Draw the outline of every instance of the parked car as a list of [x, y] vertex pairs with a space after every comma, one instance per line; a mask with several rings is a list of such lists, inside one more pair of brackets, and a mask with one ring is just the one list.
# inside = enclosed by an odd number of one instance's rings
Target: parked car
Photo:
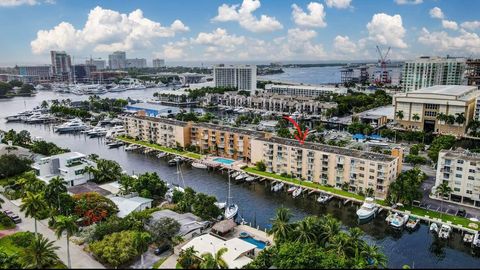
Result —
[[171, 246], [168, 244], [164, 244], [160, 246], [155, 249], [154, 252], [155, 255], [160, 255], [165, 252], [171, 249]]
[[465, 209], [459, 209], [456, 214], [456, 216], [463, 217], [467, 216], [465, 215], [467, 214]]
[[3, 212], [16, 224], [21, 223], [22, 221], [20, 217], [13, 212], [9, 210], [4, 210]]

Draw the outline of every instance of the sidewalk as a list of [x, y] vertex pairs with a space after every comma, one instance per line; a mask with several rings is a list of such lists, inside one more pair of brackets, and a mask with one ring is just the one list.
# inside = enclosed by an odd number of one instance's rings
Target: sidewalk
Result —
[[[97, 261], [84, 251], [83, 251], [81, 247], [71, 242], [70, 243], [70, 251], [72, 266], [72, 268], [93, 269], [104, 269], [105, 267]], [[52, 230], [48, 228], [47, 221], [47, 220], [37, 222], [38, 232], [51, 241], [55, 241], [54, 245], [59, 247], [57, 254], [64, 264], [67, 265], [67, 258], [66, 239], [63, 235], [58, 241], [57, 238]], [[24, 213], [19, 211], [19, 207], [15, 205], [7, 199], [1, 194], [0, 197], [4, 199], [5, 203], [2, 205], [2, 209], [6, 210], [7, 209], [12, 211], [16, 214], [19, 215], [22, 220], [21, 224], [17, 224], [17, 230], [22, 231], [29, 231], [34, 232], [34, 219], [25, 217]]]

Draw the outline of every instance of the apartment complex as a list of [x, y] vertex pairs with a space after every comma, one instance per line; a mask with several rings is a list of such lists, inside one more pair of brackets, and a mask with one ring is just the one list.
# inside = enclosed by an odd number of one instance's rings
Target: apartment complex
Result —
[[83, 184], [92, 179], [92, 176], [84, 168], [88, 166], [96, 166], [96, 164], [88, 159], [85, 155], [77, 152], [71, 152], [67, 153], [46, 157], [35, 163], [32, 166], [38, 178], [48, 184], [52, 178], [59, 177], [64, 179], [70, 187]]
[[16, 69], [18, 75], [23, 76], [33, 76], [37, 78], [37, 81], [43, 82], [46, 81], [50, 81], [52, 76], [52, 66], [50, 65], [40, 65], [36, 66], [17, 66]]
[[317, 101], [311, 98], [307, 97], [273, 94], [265, 93], [257, 95], [251, 96], [240, 95], [235, 93], [226, 93], [222, 95], [218, 94], [208, 94], [204, 99], [204, 104], [215, 104], [226, 107], [233, 108], [247, 108], [262, 111], [266, 111], [276, 113], [292, 113], [296, 112], [313, 116], [318, 116], [325, 115], [327, 109], [336, 108], [338, 104], [331, 102], [327, 102]]
[[70, 80], [71, 72], [71, 67], [72, 67], [70, 54], [69, 56], [65, 51], [52, 51], [50, 52], [51, 56], [52, 72], [52, 77], [57, 81], [68, 81]]
[[439, 155], [435, 187], [437, 187], [443, 183], [447, 183], [453, 191], [448, 198], [442, 198], [451, 200], [453, 202], [460, 203], [473, 206], [480, 207], [480, 154], [467, 151], [462, 149], [456, 150], [444, 150], [440, 151]]
[[320, 86], [306, 85], [283, 85], [269, 84], [265, 86], [265, 92], [268, 93], [275, 94], [292, 96], [315, 97], [334, 94], [338, 94], [342, 95], [347, 93], [347, 88], [342, 87], [338, 87], [334, 85], [324, 85]]
[[466, 74], [467, 84], [470, 85], [475, 85], [479, 86], [480, 84], [480, 59], [468, 59], [466, 62]]
[[393, 104], [395, 108], [395, 119], [398, 123], [401, 129], [414, 130], [461, 136], [465, 134], [467, 125], [474, 117], [476, 106], [476, 99], [480, 96], [480, 92], [476, 86], [448, 85], [439, 85], [425, 88], [415, 91], [398, 94], [393, 97]]
[[463, 58], [457, 58], [425, 57], [421, 57], [417, 59], [405, 62], [402, 73], [402, 87], [403, 91], [407, 92], [436, 85], [459, 85], [463, 84], [464, 77], [464, 73], [466, 66], [466, 60]]
[[476, 104], [475, 115], [474, 119], [478, 121], [480, 121], [480, 97], [477, 97]]
[[235, 88], [240, 91], [240, 90], [247, 91], [252, 91], [256, 90], [257, 86], [257, 69], [255, 65], [237, 65], [233, 66], [217, 65], [219, 66], [214, 66], [213, 71], [214, 82], [216, 87], [228, 87]]
[[114, 70], [117, 69], [125, 69], [126, 67], [126, 53], [122, 51], [118, 51], [114, 52], [108, 56], [109, 68]]
[[91, 76], [92, 72], [96, 72], [96, 66], [94, 65], [90, 65], [80, 64], [78, 65], [73, 65], [72, 68], [72, 76], [73, 80], [75, 83], [82, 82], [86, 82], [90, 81]]
[[273, 172], [279, 174], [285, 173], [304, 180], [332, 186], [339, 188], [343, 188], [348, 184], [348, 190], [352, 192], [366, 192], [369, 188], [373, 189], [376, 198], [386, 198], [389, 185], [393, 182], [401, 171], [401, 161], [404, 152], [397, 148], [394, 156], [348, 149], [326, 145], [306, 142], [302, 144], [295, 140], [273, 137], [270, 138], [255, 138], [252, 142], [251, 148], [252, 164], [261, 161], [265, 162], [268, 172]]
[[95, 66], [95, 69], [98, 71], [106, 69], [106, 61], [101, 59], [88, 59], [90, 60], [86, 60], [85, 64], [89, 66]]
[[152, 65], [154, 68], [158, 68], [165, 67], [165, 60], [163, 59], [153, 59], [152, 61]]
[[147, 66], [147, 60], [144, 58], [133, 58], [131, 59], [126, 59], [126, 68], [146, 68]]

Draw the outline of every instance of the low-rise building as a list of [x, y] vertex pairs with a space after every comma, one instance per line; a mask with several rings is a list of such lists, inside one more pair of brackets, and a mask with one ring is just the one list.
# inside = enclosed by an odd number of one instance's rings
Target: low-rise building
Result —
[[251, 150], [252, 149], [251, 160], [252, 164], [261, 161], [265, 163], [268, 172], [291, 175], [296, 178], [338, 188], [344, 188], [348, 185], [348, 190], [352, 192], [366, 192], [370, 187], [374, 192], [375, 197], [384, 199], [386, 197], [389, 185], [393, 182], [401, 171], [401, 166], [403, 151], [397, 149], [390, 155], [354, 150], [326, 145], [306, 142], [302, 144], [295, 140], [274, 137], [262, 139], [258, 138], [252, 140]]
[[390, 105], [389, 106], [385, 106], [376, 108], [359, 113], [353, 115], [352, 118], [356, 118], [359, 121], [363, 123], [371, 125], [374, 128], [378, 128], [386, 125], [389, 121], [394, 119], [394, 107]]
[[153, 200], [151, 199], [137, 196], [129, 197], [124, 197], [115, 195], [111, 195], [107, 197], [116, 205], [119, 210], [117, 214], [118, 217], [123, 218], [130, 214], [130, 213], [140, 211], [151, 208]]
[[347, 93], [347, 88], [336, 85], [290, 85], [270, 84], [265, 85], [265, 92], [268, 93], [284, 95], [295, 96], [312, 97], [316, 97], [335, 94], [339, 94], [342, 95]]
[[59, 177], [64, 179], [70, 187], [83, 184], [92, 179], [94, 177], [84, 169], [88, 166], [96, 166], [95, 163], [87, 159], [86, 155], [76, 152], [70, 152], [43, 158], [41, 159], [32, 166], [38, 178], [48, 184], [52, 178]]
[[447, 197], [441, 199], [447, 199], [453, 202], [464, 204], [477, 207], [480, 207], [480, 154], [476, 153], [473, 153], [463, 149], [459, 149], [455, 150], [444, 150], [440, 151], [439, 156], [436, 177], [436, 182], [433, 191], [442, 183], [446, 183], [452, 189], [452, 193]]
[[475, 117], [475, 120], [480, 121], [480, 97], [477, 97], [476, 104], [475, 115], [474, 119]]
[[395, 108], [395, 119], [398, 123], [401, 129], [440, 133], [441, 134], [450, 134], [460, 136], [465, 135], [467, 125], [474, 117], [475, 109], [477, 105], [475, 100], [480, 96], [480, 92], [476, 86], [452, 85], [438, 85], [411, 92], [398, 94], [393, 97], [393, 104]]
[[149, 222], [150, 225], [158, 221], [163, 218], [170, 218], [176, 220], [180, 225], [179, 232], [176, 234], [184, 239], [189, 239], [195, 236], [202, 234], [207, 224], [201, 220], [202, 219], [191, 213], [177, 213], [171, 210], [165, 209], [152, 213], [151, 218]]

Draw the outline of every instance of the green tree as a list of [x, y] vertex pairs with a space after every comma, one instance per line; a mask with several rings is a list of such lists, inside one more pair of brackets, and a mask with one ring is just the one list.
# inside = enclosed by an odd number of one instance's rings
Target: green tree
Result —
[[44, 269], [52, 267], [59, 259], [56, 252], [59, 248], [55, 246], [53, 241], [49, 241], [47, 238], [42, 235], [38, 235], [33, 241], [32, 244], [26, 247], [22, 253], [21, 259], [25, 268], [30, 269]]
[[381, 252], [380, 251], [379, 247], [375, 245], [372, 245], [364, 244], [362, 248], [361, 254], [365, 259], [368, 263], [368, 266], [371, 267], [376, 268], [380, 267], [385, 268], [387, 265], [387, 257]]
[[438, 160], [438, 155], [441, 150], [445, 149], [449, 149], [453, 147], [455, 143], [455, 136], [446, 135], [444, 136], [439, 136], [434, 139], [429, 147], [427, 155], [432, 161], [436, 163]]
[[326, 215], [324, 221], [321, 226], [321, 232], [319, 236], [320, 240], [324, 245], [327, 243], [340, 232], [341, 227], [341, 223], [330, 215]]
[[59, 238], [63, 235], [64, 231], [66, 235], [67, 247], [67, 252], [68, 268], [71, 268], [71, 261], [69, 244], [70, 242], [70, 237], [77, 233], [79, 229], [76, 223], [76, 217], [74, 216], [57, 216], [55, 219], [55, 225], [54, 223], [55, 232], [57, 239], [61, 239]]
[[443, 211], [443, 198], [445, 197], [449, 197], [453, 190], [452, 189], [449, 185], [448, 182], [444, 182], [437, 186], [435, 190], [435, 194], [442, 197], [441, 200], [441, 207], [440, 212], [442, 217]]
[[288, 240], [291, 232], [292, 231], [292, 227], [289, 223], [292, 216], [292, 215], [289, 209], [285, 207], [281, 206], [282, 207], [277, 208], [275, 216], [272, 221], [272, 227], [268, 232], [269, 236], [273, 234], [275, 241], [280, 243], [281, 242]]
[[257, 170], [262, 171], [266, 171], [266, 166], [264, 161], [262, 160], [263, 161], [258, 161], [256, 164], [256, 166]]
[[47, 204], [44, 199], [42, 193], [39, 193], [35, 194], [31, 192], [27, 191], [26, 196], [22, 199], [22, 203], [20, 207], [21, 212], [25, 212], [25, 216], [33, 218], [34, 220], [35, 233], [38, 238], [37, 225], [37, 221], [40, 217], [40, 212], [47, 208]]
[[404, 113], [401, 109], [399, 112], [398, 110], [395, 114], [395, 115], [399, 120], [403, 120], [404, 116]]
[[181, 268], [186, 269], [198, 269], [200, 265], [201, 261], [198, 257], [197, 254], [198, 252], [192, 247], [190, 247], [185, 250], [181, 251], [178, 258], [177, 263]]
[[211, 253], [205, 253], [201, 255], [202, 262], [200, 264], [200, 269], [228, 269], [228, 265], [224, 259], [221, 257], [229, 250], [226, 248], [221, 248], [215, 253], [214, 257]]
[[148, 231], [152, 234], [152, 239], [155, 243], [159, 244], [164, 243], [170, 243], [172, 239], [179, 231], [181, 226], [177, 220], [167, 217], [163, 217], [156, 221], [148, 227]]
[[133, 244], [134, 245], [136, 249], [138, 254], [141, 254], [141, 268], [144, 268], [144, 254], [148, 249], [150, 242], [151, 244], [152, 239], [151, 235], [149, 233], [143, 232], [139, 232], [141, 233], [137, 233], [134, 237]]
[[47, 185], [45, 189], [45, 200], [50, 207], [58, 211], [60, 211], [61, 207], [62, 207], [60, 199], [60, 194], [66, 193], [67, 191], [67, 185], [68, 185], [64, 179], [58, 176], [53, 178], [52, 178]]
[[118, 180], [119, 178], [122, 174], [122, 169], [120, 165], [115, 161], [103, 159], [100, 159], [96, 160], [96, 168], [93, 172], [94, 177], [94, 181], [97, 183], [103, 183], [112, 182]]
[[297, 241], [303, 243], [312, 243], [316, 242], [316, 240], [317, 232], [315, 226], [316, 224], [312, 217], [308, 217], [298, 222], [295, 226], [294, 233], [296, 240]]
[[220, 210], [215, 204], [217, 201], [216, 197], [212, 196], [209, 196], [203, 193], [197, 193], [195, 197], [195, 200], [192, 206], [193, 210], [193, 214], [194, 214], [205, 220], [215, 219], [219, 216], [220, 216], [222, 212]]
[[148, 173], [140, 175], [137, 180], [133, 184], [133, 189], [137, 192], [143, 197], [157, 199], [162, 199], [167, 192], [168, 188], [165, 182], [161, 180], [157, 173]]
[[18, 157], [15, 155], [8, 154], [6, 155], [1, 155], [0, 158], [0, 178], [7, 178], [22, 174], [23, 173], [29, 170], [30, 170], [30, 165], [32, 164], [32, 160], [24, 158]]

